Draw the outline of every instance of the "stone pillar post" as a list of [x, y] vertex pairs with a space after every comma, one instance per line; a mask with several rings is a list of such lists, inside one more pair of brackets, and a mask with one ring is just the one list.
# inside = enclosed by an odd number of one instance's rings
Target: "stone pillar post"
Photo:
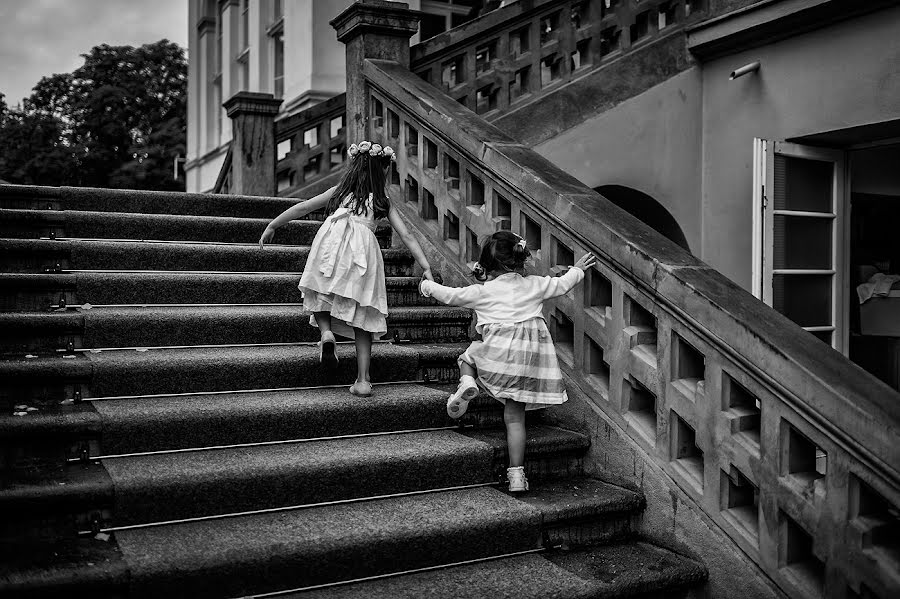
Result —
[[363, 62], [367, 59], [392, 60], [408, 68], [410, 60], [409, 38], [417, 32], [421, 12], [409, 10], [406, 3], [381, 0], [358, 0], [330, 22], [336, 30], [338, 39], [346, 45], [346, 73], [347, 145], [366, 138], [367, 124], [370, 113], [368, 103], [368, 91], [362, 71]]
[[242, 91], [235, 94], [223, 104], [228, 116], [232, 121], [232, 166], [231, 193], [247, 195], [276, 196], [276, 147], [274, 119], [282, 102], [271, 94]]

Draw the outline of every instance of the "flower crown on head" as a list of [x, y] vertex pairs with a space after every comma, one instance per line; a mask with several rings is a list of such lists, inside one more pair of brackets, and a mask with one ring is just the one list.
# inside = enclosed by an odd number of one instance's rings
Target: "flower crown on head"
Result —
[[396, 161], [396, 154], [390, 146], [385, 146], [383, 147], [379, 144], [364, 140], [357, 144], [351, 144], [347, 151], [349, 158], [353, 158], [362, 152], [374, 157], [379, 157], [383, 156], [390, 157], [391, 161]]

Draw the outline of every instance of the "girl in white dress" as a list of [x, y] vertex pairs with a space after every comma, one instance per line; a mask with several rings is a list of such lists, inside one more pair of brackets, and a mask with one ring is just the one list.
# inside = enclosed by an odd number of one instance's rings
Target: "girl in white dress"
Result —
[[311, 312], [310, 323], [320, 329], [320, 362], [328, 369], [336, 369], [335, 333], [355, 340], [358, 370], [357, 380], [350, 388], [351, 394], [367, 397], [373, 392], [369, 373], [372, 340], [386, 333], [387, 297], [382, 253], [374, 233], [376, 221], [386, 217], [407, 246], [422, 269], [426, 280], [433, 280], [429, 264], [417, 240], [408, 231], [397, 213], [392, 207], [386, 192], [387, 170], [395, 156], [393, 149], [366, 140], [348, 147], [349, 164], [344, 175], [338, 185], [311, 199], [303, 201], [286, 210], [269, 223], [259, 241], [261, 247], [271, 240], [277, 227], [323, 207], [328, 216], [313, 239], [306, 265], [298, 286], [302, 292], [304, 310]]
[[458, 418], [464, 414], [470, 401], [477, 395], [479, 386], [503, 404], [510, 465], [507, 471], [510, 492], [526, 491], [529, 486], [524, 474], [525, 432], [525, 411], [566, 402], [567, 397], [552, 340], [543, 317], [543, 302], [566, 293], [584, 279], [584, 270], [595, 264], [595, 257], [587, 253], [561, 277], [526, 276], [525, 263], [530, 254], [524, 239], [508, 231], [500, 231], [493, 234], [482, 247], [480, 258], [473, 274], [487, 283], [454, 289], [426, 280], [420, 284], [421, 293], [448, 305], [468, 307], [475, 311], [477, 320], [476, 328], [483, 340], [473, 342], [459, 358], [461, 376], [458, 390], [448, 398], [447, 411], [452, 418]]

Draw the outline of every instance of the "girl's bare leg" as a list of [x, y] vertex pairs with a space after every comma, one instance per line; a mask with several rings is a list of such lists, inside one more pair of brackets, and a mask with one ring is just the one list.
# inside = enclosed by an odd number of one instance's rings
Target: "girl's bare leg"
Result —
[[459, 364], [460, 375], [462, 376], [466, 375], [471, 376], [475, 378], [477, 374], [476, 370], [473, 366], [468, 363], [464, 361], [460, 361]]
[[525, 405], [526, 404], [508, 399], [505, 401], [504, 416], [504, 420], [507, 432], [507, 439], [509, 458], [509, 465], [511, 468], [523, 466], [524, 462], [526, 434], [525, 427]]
[[324, 311], [319, 312], [314, 312], [313, 314], [318, 327], [320, 331], [320, 336], [327, 332], [331, 332], [331, 319], [330, 312]]
[[370, 332], [360, 329], [354, 328], [358, 368], [357, 382], [361, 382], [370, 383], [370, 376], [369, 372], [371, 359], [372, 335]]

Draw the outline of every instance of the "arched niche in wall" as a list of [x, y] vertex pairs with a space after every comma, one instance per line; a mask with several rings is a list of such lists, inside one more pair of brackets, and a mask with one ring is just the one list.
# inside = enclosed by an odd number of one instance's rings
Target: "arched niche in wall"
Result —
[[652, 197], [642, 192], [629, 187], [617, 185], [605, 185], [594, 188], [596, 191], [615, 204], [689, 252], [691, 251], [683, 231], [675, 219], [665, 207]]

